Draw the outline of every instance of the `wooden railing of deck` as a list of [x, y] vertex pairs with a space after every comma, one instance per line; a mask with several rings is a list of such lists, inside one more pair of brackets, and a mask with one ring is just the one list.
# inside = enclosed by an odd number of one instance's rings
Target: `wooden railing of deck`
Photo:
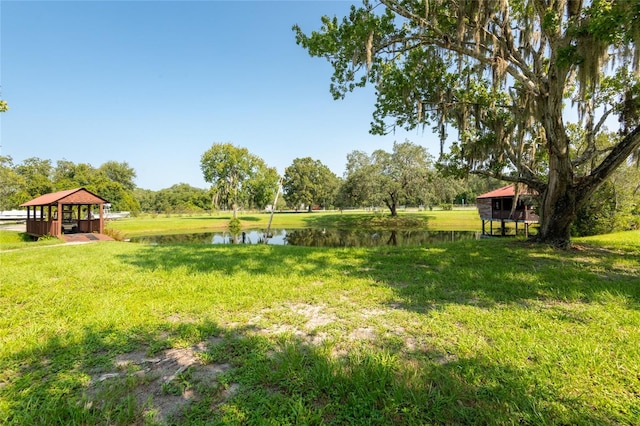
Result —
[[26, 225], [26, 233], [34, 235], [45, 235], [49, 234], [53, 236], [57, 236], [58, 224], [57, 220], [50, 221], [32, 220], [27, 220]]
[[92, 219], [88, 220], [79, 220], [78, 222], [78, 226], [79, 232], [83, 233], [87, 233], [100, 232], [100, 220], [98, 219]]

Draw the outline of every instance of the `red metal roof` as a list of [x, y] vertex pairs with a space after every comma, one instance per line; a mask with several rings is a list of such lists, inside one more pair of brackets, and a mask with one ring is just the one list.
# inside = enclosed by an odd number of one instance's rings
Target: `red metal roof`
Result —
[[[508, 197], [515, 197], [515, 185], [511, 184], [478, 196], [477, 199], [493, 198]], [[523, 184], [521, 184], [519, 192], [520, 196], [521, 195], [525, 194], [534, 195], [538, 193], [536, 191], [529, 188]]]
[[60, 202], [67, 204], [99, 204], [107, 202], [107, 201], [100, 197], [83, 188], [76, 188], [74, 189], [45, 194], [20, 205], [22, 207], [35, 206], [54, 205]]
[[514, 185], [508, 185], [478, 196], [477, 199], [486, 198], [512, 197], [515, 197], [515, 192]]

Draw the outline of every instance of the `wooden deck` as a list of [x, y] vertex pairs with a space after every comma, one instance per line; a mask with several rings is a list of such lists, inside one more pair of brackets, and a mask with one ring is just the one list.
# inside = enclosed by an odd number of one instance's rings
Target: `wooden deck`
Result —
[[68, 243], [81, 243], [103, 241], [113, 241], [113, 238], [103, 234], [95, 233], [75, 233], [71, 234], [63, 234], [57, 237]]

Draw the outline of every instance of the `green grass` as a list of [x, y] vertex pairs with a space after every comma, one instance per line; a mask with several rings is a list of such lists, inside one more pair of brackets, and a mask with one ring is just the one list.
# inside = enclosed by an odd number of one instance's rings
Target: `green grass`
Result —
[[0, 424], [512, 424], [640, 424], [640, 231], [576, 240], [576, 250], [559, 251], [508, 238], [450, 243], [424, 248], [323, 249], [287, 246], [139, 245], [113, 242], [0, 252]]
[[0, 230], [0, 250], [13, 250], [27, 247], [44, 246], [63, 243], [59, 240], [54, 238], [43, 238], [37, 241], [35, 241], [25, 233], [13, 231]]

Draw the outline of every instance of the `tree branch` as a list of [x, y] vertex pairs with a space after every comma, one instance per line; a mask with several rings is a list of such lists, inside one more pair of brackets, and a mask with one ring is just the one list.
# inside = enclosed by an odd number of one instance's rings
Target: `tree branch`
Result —
[[578, 193], [581, 200], [586, 200], [598, 188], [600, 184], [610, 176], [616, 168], [629, 158], [640, 146], [640, 126], [639, 126], [626, 136], [614, 147], [606, 158], [601, 162], [599, 166], [594, 169], [591, 174], [581, 179], [578, 185], [579, 190]]
[[[390, 0], [380, 0], [383, 4], [398, 15], [418, 24], [422, 27], [433, 31], [435, 37], [426, 36], [425, 34], [416, 35], [408, 38], [419, 38], [421, 44], [434, 45], [448, 51], [454, 52], [460, 55], [474, 58], [487, 67], [492, 67], [495, 59], [491, 54], [491, 50], [486, 47], [482, 50], [487, 54], [481, 54], [474, 49], [467, 48], [463, 40], [452, 40], [451, 35], [443, 33], [440, 29], [433, 25], [424, 17], [414, 14], [394, 1]], [[514, 79], [520, 82], [533, 93], [538, 94], [541, 85], [534, 82], [538, 79], [533, 72], [521, 62], [524, 60], [518, 53], [518, 58], [514, 57], [515, 47], [509, 44], [508, 40], [493, 33], [483, 30], [492, 38], [507, 48], [511, 55], [508, 59], [509, 65], [506, 70]], [[517, 62], [518, 68], [513, 64]]]
[[507, 182], [514, 183], [524, 183], [529, 187], [541, 193], [546, 189], [546, 184], [538, 179], [533, 177], [515, 176], [507, 175], [500, 173], [496, 173], [485, 170], [473, 170], [469, 173], [475, 174], [481, 176], [493, 178]]

